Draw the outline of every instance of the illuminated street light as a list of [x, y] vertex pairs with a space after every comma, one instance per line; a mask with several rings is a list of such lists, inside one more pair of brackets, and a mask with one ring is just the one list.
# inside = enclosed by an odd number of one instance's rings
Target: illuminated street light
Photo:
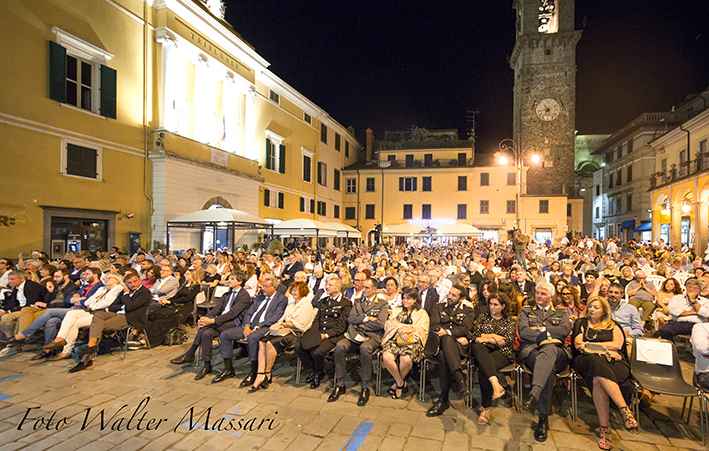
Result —
[[[521, 142], [521, 135], [518, 133], [517, 141], [510, 139], [503, 139], [498, 145], [501, 154], [498, 158], [498, 162], [504, 166], [507, 162], [507, 158], [504, 154], [511, 152], [514, 158], [514, 164], [517, 171], [516, 183], [518, 190], [517, 190], [515, 210], [516, 212], [516, 227], [520, 229], [520, 202], [521, 194], [526, 191], [526, 184], [524, 190], [522, 181], [524, 162], [524, 155], [536, 150], [531, 144], [525, 147], [523, 142]], [[541, 161], [538, 154], [533, 154], [529, 157], [532, 163], [537, 164]]]

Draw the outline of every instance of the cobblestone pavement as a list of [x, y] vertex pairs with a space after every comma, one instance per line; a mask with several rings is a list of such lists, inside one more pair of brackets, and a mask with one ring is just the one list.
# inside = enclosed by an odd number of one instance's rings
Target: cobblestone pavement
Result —
[[[264, 449], [269, 450], [417, 450], [432, 451], [446, 449], [531, 450], [563, 450], [598, 449], [598, 422], [588, 391], [579, 394], [579, 420], [575, 424], [570, 417], [570, 396], [565, 388], [557, 387], [548, 441], [540, 444], [534, 440], [531, 415], [514, 411], [508, 396], [494, 405], [490, 426], [477, 426], [478, 403], [471, 410], [454, 398], [451, 408], [438, 418], [425, 417], [436, 387], [428, 387], [426, 402], [419, 401], [410, 393], [398, 401], [384, 396], [373, 396], [366, 407], [356, 406], [359, 389], [348, 379], [348, 392], [336, 403], [327, 403], [326, 382], [317, 391], [295, 382], [295, 360], [293, 356], [280, 356], [274, 369], [274, 382], [268, 389], [249, 394], [239, 387], [240, 377], [211, 385], [211, 376], [194, 382], [194, 366], [183, 368], [168, 363], [169, 359], [180, 355], [187, 345], [129, 352], [124, 362], [119, 352], [98, 357], [89, 369], [72, 375], [67, 372], [74, 364], [73, 360], [39, 363], [29, 361], [35, 352], [11, 353], [0, 359], [0, 450], [155, 450], [171, 449], [182, 450]], [[698, 407], [695, 401], [689, 426], [679, 419], [683, 400], [657, 395], [653, 406], [641, 413], [639, 433], [626, 432], [617, 411], [612, 411], [613, 449], [637, 451], [662, 451], [703, 448], [700, 436]], [[248, 359], [237, 360], [237, 374], [244, 378]], [[691, 380], [692, 366], [685, 362], [684, 374]], [[26, 351], [39, 350], [39, 344], [25, 346]], [[214, 361], [216, 370], [223, 368], [221, 359]], [[385, 376], [382, 393], [386, 393], [387, 381]], [[473, 395], [479, 399], [477, 388]]]

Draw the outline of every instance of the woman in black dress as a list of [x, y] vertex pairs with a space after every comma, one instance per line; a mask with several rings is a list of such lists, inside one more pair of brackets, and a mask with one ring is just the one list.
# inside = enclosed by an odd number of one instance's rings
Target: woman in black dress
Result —
[[515, 353], [513, 347], [516, 336], [516, 321], [509, 313], [516, 310], [516, 304], [505, 293], [494, 293], [488, 301], [489, 313], [485, 313], [476, 322], [471, 331], [472, 353], [478, 367], [479, 382], [483, 407], [478, 420], [478, 424], [483, 425], [488, 424], [490, 419], [492, 401], [505, 395], [505, 391], [499, 381], [498, 371], [513, 362]]
[[[638, 424], [626, 403], [619, 387], [630, 377], [630, 368], [625, 350], [625, 338], [622, 328], [612, 318], [610, 307], [605, 299], [597, 297], [591, 297], [588, 302], [584, 317], [578, 319], [574, 324], [574, 328], [572, 333], [574, 357], [572, 365], [585, 381], [587, 387], [592, 391], [594, 403], [598, 414], [600, 426], [600, 435], [599, 448], [607, 450], [612, 449], [609, 413], [610, 406], [609, 397], [619, 407], [627, 429], [637, 428]], [[592, 353], [590, 343], [600, 344], [607, 350], [606, 355]]]

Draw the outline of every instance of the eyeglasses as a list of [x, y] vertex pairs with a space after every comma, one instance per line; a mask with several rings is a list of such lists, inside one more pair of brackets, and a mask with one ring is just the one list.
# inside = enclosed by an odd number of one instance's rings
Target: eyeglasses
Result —
[[569, 292], [563, 292], [562, 294], [561, 292], [562, 296], [570, 296], [573, 294]]

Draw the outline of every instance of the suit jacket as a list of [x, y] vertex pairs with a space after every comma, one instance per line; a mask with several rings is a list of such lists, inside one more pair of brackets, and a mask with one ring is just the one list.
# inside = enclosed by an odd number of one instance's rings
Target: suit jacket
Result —
[[[520, 313], [518, 319], [518, 332], [522, 342], [520, 348], [520, 354], [522, 358], [526, 358], [534, 349], [538, 348], [540, 343], [548, 338], [548, 333], [554, 339], [558, 339], [563, 343], [572, 330], [572, 325], [569, 316], [569, 310], [564, 308], [554, 309], [552, 305], [546, 313], [536, 304], [532, 307], [524, 307]], [[571, 352], [567, 346], [562, 345], [569, 358], [571, 358]], [[543, 332], [534, 329], [534, 327], [547, 329]]]
[[427, 313], [432, 318], [434, 308], [439, 301], [439, 295], [437, 291], [434, 287], [429, 287], [424, 293], [421, 297], [422, 297], [422, 307]]
[[288, 297], [276, 291], [273, 296], [266, 312], [263, 322], [260, 322], [260, 317], [263, 312], [260, 312], [261, 307], [266, 300], [266, 296], [262, 294], [256, 297], [244, 316], [242, 325], [248, 325], [252, 328], [258, 327], [268, 327], [276, 323], [283, 315], [288, 304]]
[[84, 306], [85, 300], [89, 298], [95, 294], [98, 289], [105, 286], [102, 281], [98, 281], [97, 283], [93, 285], [90, 290], [86, 290], [90, 285], [85, 285], [80, 288], [77, 293], [85, 299], [81, 301], [81, 305]]
[[355, 292], [355, 288], [353, 287], [349, 287], [351, 288], [347, 288], [344, 294], [344, 297], [351, 300], [356, 299]]
[[[30, 280], [25, 280], [23, 290], [24, 295], [26, 299], [26, 304], [23, 306], [30, 306], [37, 302], [44, 302], [47, 294], [46, 288], [40, 284]], [[13, 288], [11, 292], [7, 294], [4, 302], [3, 303], [3, 309], [7, 312], [13, 312], [21, 310], [22, 306], [17, 298], [18, 291], [17, 288]]]
[[211, 309], [206, 316], [215, 319], [215, 324], [219, 326], [232, 320], [236, 326], [241, 326], [245, 314], [252, 304], [252, 298], [244, 287], [241, 287], [238, 291], [230, 309], [225, 313], [223, 313], [234, 291], [232, 290], [225, 293], [220, 299], [216, 306]]
[[[377, 294], [370, 300], [362, 297], [355, 300], [348, 319], [349, 326], [354, 326], [358, 333], [366, 336], [374, 340], [380, 345], [383, 336], [385, 324], [388, 317], [388, 302], [382, 298], [381, 300]], [[377, 317], [377, 320], [371, 320], [363, 321], [368, 317]]]
[[[74, 305], [72, 304], [71, 299], [78, 290], [78, 288], [75, 284], [70, 281], [63, 289], [56, 287], [54, 292], [48, 292], [45, 298], [44, 302], [48, 304], [48, 308], [70, 308]], [[55, 302], [57, 294], [60, 289], [61, 289], [63, 297], [63, 302]]]
[[147, 315], [148, 307], [152, 299], [151, 292], [142, 285], [132, 293], [124, 293], [116, 299], [116, 301], [109, 307], [109, 311], [116, 313], [120, 312], [124, 308], [127, 323], [133, 328], [143, 330], [147, 329]]
[[290, 276], [287, 280], [283, 280], [286, 285], [290, 285], [294, 279], [295, 274], [300, 271], [304, 271], [304, 265], [302, 261], [298, 261], [287, 266], [283, 272], [282, 276], [288, 275]]
[[522, 294], [526, 297], [530, 296], [534, 299], [536, 288], [536, 284], [526, 279], [522, 285], [517, 281], [511, 282], [514, 287]]

